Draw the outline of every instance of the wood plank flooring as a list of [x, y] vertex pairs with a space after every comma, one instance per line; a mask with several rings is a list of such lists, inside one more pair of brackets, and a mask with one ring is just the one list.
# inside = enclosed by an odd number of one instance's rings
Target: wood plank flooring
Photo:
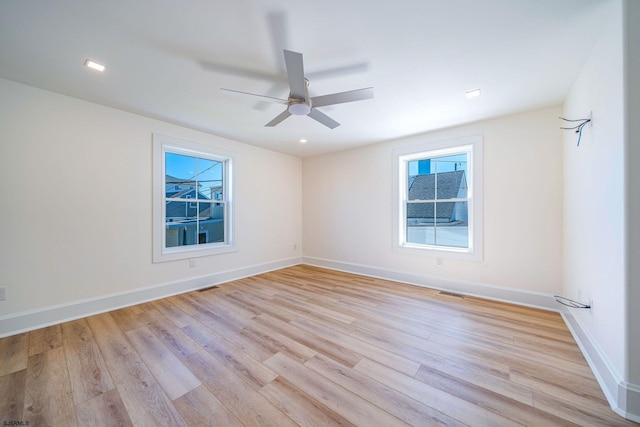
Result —
[[443, 293], [428, 289], [301, 265], [228, 283], [202, 292], [197, 291], [0, 339], [0, 423], [21, 421], [32, 426], [339, 426], [637, 426], [612, 412], [569, 331], [557, 313]]

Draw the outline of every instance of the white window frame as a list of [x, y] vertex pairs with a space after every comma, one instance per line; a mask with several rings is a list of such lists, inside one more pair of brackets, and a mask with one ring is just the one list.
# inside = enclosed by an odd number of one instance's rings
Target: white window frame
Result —
[[[480, 262], [483, 258], [483, 200], [482, 195], [483, 181], [483, 139], [481, 135], [467, 137], [445, 140], [436, 140], [409, 147], [396, 149], [393, 153], [394, 198], [393, 221], [393, 251], [399, 253], [428, 255], [438, 258], [454, 258]], [[467, 175], [468, 195], [468, 230], [469, 246], [465, 248], [412, 243], [406, 241], [406, 210], [408, 194], [408, 163], [414, 160], [458, 154], [466, 153], [468, 161]]]
[[[153, 263], [221, 254], [237, 251], [234, 236], [234, 195], [233, 190], [235, 153], [215, 147], [158, 134], [153, 134]], [[166, 189], [165, 156], [167, 152], [208, 159], [222, 162], [224, 166], [223, 181], [223, 193], [226, 199], [215, 202], [224, 204], [224, 229], [225, 241], [213, 243], [173, 247], [166, 248]]]

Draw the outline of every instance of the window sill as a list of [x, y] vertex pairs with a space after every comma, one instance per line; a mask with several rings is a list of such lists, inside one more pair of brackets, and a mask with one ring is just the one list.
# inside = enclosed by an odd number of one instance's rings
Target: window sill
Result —
[[174, 248], [158, 254], [154, 254], [153, 259], [153, 263], [157, 263], [194, 258], [237, 252], [237, 249], [235, 245], [220, 245], [218, 246], [199, 249], [189, 248]]
[[479, 262], [483, 260], [483, 257], [481, 252], [477, 250], [471, 250], [464, 248], [443, 247], [427, 246], [405, 244], [407, 245], [398, 245], [393, 247], [393, 252], [397, 253], [414, 255], [431, 256], [435, 258], [452, 259], [456, 259]]

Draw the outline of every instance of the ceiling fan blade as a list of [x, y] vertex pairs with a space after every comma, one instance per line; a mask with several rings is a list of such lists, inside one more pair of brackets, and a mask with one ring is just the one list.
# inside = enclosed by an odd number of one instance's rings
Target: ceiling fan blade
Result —
[[325, 114], [320, 111], [316, 109], [312, 108], [308, 115], [308, 116], [331, 129], [337, 128], [340, 124]]
[[262, 101], [281, 104], [287, 105], [288, 101], [284, 99], [250, 93], [233, 90], [229, 89], [221, 88], [220, 90], [224, 93], [232, 95], [240, 96], [254, 99], [254, 100], [258, 99]]
[[369, 63], [365, 62], [355, 63], [355, 64], [332, 68], [330, 69], [320, 70], [312, 72], [308, 72], [306, 75], [307, 78], [312, 81], [317, 79], [326, 78], [338, 77], [350, 74], [365, 72], [369, 69]]
[[297, 99], [306, 100], [306, 85], [303, 64], [303, 57], [301, 53], [284, 50], [285, 61], [291, 96]]
[[198, 60], [200, 66], [205, 70], [234, 76], [267, 81], [280, 80], [281, 78], [280, 74], [263, 72], [221, 63], [217, 63], [203, 60]]
[[282, 113], [275, 117], [275, 118], [265, 125], [265, 127], [273, 127], [283, 121], [290, 116], [291, 116], [291, 113], [287, 109], [282, 112]]
[[[288, 85], [284, 82], [276, 82], [266, 91], [265, 96], [273, 97], [279, 95], [286, 94], [288, 91]], [[254, 109], [262, 111], [266, 110], [272, 104], [267, 102], [260, 101], [255, 103]]]
[[315, 107], [319, 107], [363, 100], [374, 98], [373, 89], [374, 88], [370, 87], [366, 88], [343, 92], [319, 96], [311, 98], [312, 106]]

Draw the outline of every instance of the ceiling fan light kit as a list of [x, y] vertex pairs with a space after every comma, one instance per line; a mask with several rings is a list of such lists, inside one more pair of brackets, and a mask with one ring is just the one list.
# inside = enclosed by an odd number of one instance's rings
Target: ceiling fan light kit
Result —
[[293, 102], [295, 103], [291, 103], [288, 107], [288, 111], [293, 115], [307, 115], [311, 112], [311, 107], [305, 103], [299, 102]]
[[320, 111], [316, 107], [332, 105], [369, 99], [373, 98], [373, 91], [372, 87], [314, 97], [310, 97], [308, 91], [309, 82], [304, 73], [303, 58], [301, 53], [284, 50], [285, 63], [290, 91], [288, 99], [284, 99], [221, 88], [224, 93], [255, 98], [269, 102], [283, 104], [287, 106], [285, 110], [264, 126], [273, 127], [292, 115], [301, 116], [305, 115], [332, 129], [341, 124]]

